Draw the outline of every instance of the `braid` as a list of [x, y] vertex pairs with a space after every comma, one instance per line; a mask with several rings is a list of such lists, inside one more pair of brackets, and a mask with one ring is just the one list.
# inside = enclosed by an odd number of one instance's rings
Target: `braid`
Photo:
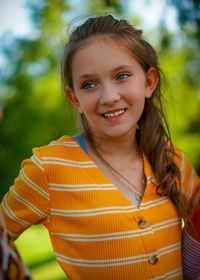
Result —
[[[176, 156], [170, 135], [166, 119], [163, 111], [161, 99], [162, 99], [161, 86], [161, 73], [164, 78], [164, 76], [159, 66], [158, 58], [156, 53], [152, 46], [147, 41], [142, 38], [142, 30], [134, 28], [126, 20], [113, 18], [111, 15], [107, 15], [88, 19], [88, 20], [73, 31], [65, 48], [61, 64], [61, 74], [63, 87], [64, 91], [67, 85], [73, 89], [73, 84], [71, 67], [73, 57], [77, 51], [95, 37], [107, 37], [118, 42], [122, 43], [133, 56], [141, 66], [146, 73], [150, 67], [154, 67], [157, 71], [159, 77], [159, 81], [150, 99], [146, 99], [143, 113], [138, 123], [141, 129], [137, 132], [137, 140], [140, 148], [147, 157], [150, 163], [158, 182], [157, 193], [168, 196], [176, 207], [179, 214], [185, 221], [187, 223], [191, 224], [190, 217], [190, 207], [181, 190], [180, 177], [181, 179], [180, 171], [174, 161], [174, 157]], [[87, 133], [88, 123], [83, 115], [85, 132]]]

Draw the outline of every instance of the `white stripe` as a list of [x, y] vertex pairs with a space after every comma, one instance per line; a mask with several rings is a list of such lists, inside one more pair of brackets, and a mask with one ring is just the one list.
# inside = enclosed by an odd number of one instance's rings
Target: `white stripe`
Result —
[[158, 250], [159, 251], [161, 251], [171, 248], [178, 246], [182, 245], [181, 244], [181, 242], [176, 242], [178, 243], [175, 243], [171, 245], [164, 247]]
[[180, 220], [179, 222], [175, 222], [161, 227], [157, 228], [156, 228], [153, 230], [154, 232], [165, 228], [171, 227], [182, 223], [181, 222]]
[[18, 235], [9, 231], [6, 229], [8, 233], [11, 237], [15, 239], [16, 237], [17, 239]]
[[[181, 249], [181, 242], [180, 242], [173, 244], [163, 248], [162, 248], [157, 251], [161, 254], [159, 255], [162, 255], [166, 254], [166, 252], [168, 253], [176, 250]], [[168, 250], [166, 251], [166, 249], [170, 249]]]
[[67, 256], [62, 255], [58, 253], [55, 253], [56, 256], [61, 257], [64, 259], [65, 259], [77, 262], [88, 263], [88, 264], [91, 263], [107, 263], [114, 262], [112, 263], [116, 262], [127, 261], [131, 260], [140, 259], [148, 257], [152, 254], [154, 253], [155, 252], [147, 254], [142, 255], [127, 257], [123, 258], [111, 259], [92, 260], [88, 260], [72, 258]]
[[58, 161], [65, 162], [74, 163], [79, 165], [80, 163], [80, 165], [89, 164], [94, 164], [94, 165], [96, 164], [92, 161], [83, 161], [81, 162], [69, 160], [61, 158], [53, 157], [42, 157], [43, 160], [49, 160]]
[[163, 228], [158, 226], [161, 226], [162, 224], [162, 226], [167, 224], [171, 224], [169, 225], [174, 224], [172, 225], [176, 224], [180, 224], [181, 223], [181, 219], [179, 218], [174, 218], [176, 219], [171, 219], [163, 222], [152, 225], [152, 227], [155, 231], [156, 229], [155, 230], [156, 227]]
[[57, 143], [51, 143], [47, 146], [60, 146], [73, 147], [81, 147], [77, 144], [73, 144], [71, 142], [71, 144]]
[[80, 145], [79, 145], [75, 142], [65, 141], [61, 142], [57, 141], [52, 141], [48, 146], [58, 145], [59, 147], [59, 145], [63, 146], [74, 147], [80, 147]]
[[150, 183], [156, 181], [156, 179], [154, 175], [150, 176], [146, 178], [147, 179], [147, 183]]
[[182, 151], [182, 156], [181, 171], [181, 185], [183, 183], [185, 175], [185, 159], [184, 154]]
[[[7, 193], [2, 203], [2, 205], [4, 209], [4, 210], [7, 214], [9, 218], [13, 220], [15, 222], [22, 225], [23, 227], [27, 227], [32, 225], [31, 224], [22, 219], [18, 218], [15, 214], [10, 208], [8, 205], [7, 201], [7, 197], [8, 193]], [[4, 203], [5, 200], [5, 205]]]
[[149, 182], [148, 180], [146, 184], [152, 183], [158, 180], [155, 179], [151, 179]]
[[117, 189], [116, 187], [112, 187], [104, 188], [106, 187], [102, 188], [103, 187], [95, 188], [85, 188], [73, 189], [69, 189], [55, 188], [51, 187], [48, 189], [58, 191], [64, 191], [73, 192], [82, 191], [99, 190], [103, 191], [101, 190], [115, 190]]
[[126, 265], [128, 264], [142, 262], [147, 261], [147, 259], [136, 260], [132, 261], [128, 261], [122, 262], [115, 264], [85, 264], [77, 263], [61, 259], [62, 258], [56, 257], [57, 260], [65, 263], [71, 264], [75, 266], [90, 267], [109, 267], [123, 265], [125, 264]]
[[57, 186], [61, 188], [61, 187], [65, 188], [65, 187], [69, 188], [73, 188], [86, 187], [94, 187], [92, 186], [98, 187], [111, 186], [115, 186], [112, 184], [72, 184], [74, 185], [68, 184], [70, 185], [66, 184], [61, 184], [49, 183], [50, 186]]
[[169, 197], [165, 196], [163, 196], [161, 197], [157, 199], [156, 199], [143, 203], [139, 204], [142, 206], [145, 206], [151, 204], [156, 204], [156, 203], [167, 199]]
[[[169, 200], [168, 198], [165, 199], [159, 202], [155, 202], [157, 203], [144, 207], [142, 206], [141, 205], [140, 210], [152, 208], [150, 207], [156, 207], [156, 206], [170, 201]], [[151, 202], [154, 203], [154, 200]]]
[[[34, 155], [31, 157], [31, 160], [33, 161], [34, 164], [36, 164], [42, 171], [44, 171], [44, 168], [40, 164], [42, 164], [40, 163], [39, 165], [37, 161], [39, 161], [39, 159]], [[36, 160], [38, 160], [36, 161]]]
[[[51, 190], [62, 191], [76, 192], [74, 191], [82, 191], [99, 190], [120, 190], [112, 184], [76, 184], [72, 185], [64, 184], [59, 184], [49, 183], [48, 185], [53, 187], [48, 188]], [[151, 204], [151, 201], [146, 203], [141, 203], [141, 205], [150, 204]], [[147, 184], [151, 183], [151, 181], [150, 180]], [[113, 186], [111, 187], [105, 187], [107, 186]], [[92, 186], [92, 188], [88, 187], [91, 186]], [[83, 187], [85, 188], [80, 188]], [[162, 197], [161, 199], [163, 199]], [[159, 198], [158, 200], [160, 200]], [[156, 179], [155, 180], [156, 182]]]
[[132, 206], [134, 205], [130, 206], [120, 207], [121, 206], [115, 207], [114, 206], [112, 207], [95, 208], [90, 209], [74, 210], [70, 210], [58, 209], [54, 209], [52, 208], [49, 210], [61, 213], [78, 213], [83, 212], [81, 213], [93, 212], [105, 210], [116, 209], [116, 210], [120, 209], [124, 209], [124, 210], [132, 208], [133, 208], [133, 209], [137, 207]]
[[[51, 235], [54, 235], [59, 236], [64, 239], [66, 240], [77, 241], [89, 241], [93, 242], [100, 241], [106, 241], [116, 239], [123, 239], [135, 237], [143, 235], [151, 234], [153, 233], [150, 227], [149, 227], [145, 229], [141, 229], [130, 231], [118, 232], [114, 233], [96, 234], [87, 235], [79, 234], [69, 234], [55, 233], [51, 232]], [[169, 223], [173, 220], [167, 220], [169, 221], [165, 221], [166, 226], [158, 227], [161, 223], [157, 224], [153, 224], [152, 228], [157, 227], [155, 230], [154, 231], [160, 230], [166, 227], [174, 226], [175, 225], [179, 223]]]
[[192, 195], [194, 182], [194, 177], [195, 171], [194, 173], [194, 168], [192, 168], [191, 178], [190, 178], [187, 194], [187, 198], [190, 199]]
[[167, 223], [176, 222], [176, 221], [180, 222], [182, 220], [179, 218], [175, 218], [173, 219], [167, 220], [156, 224], [152, 225], [152, 228], [162, 225], [166, 224]]
[[76, 185], [59, 184], [49, 183], [49, 186], [54, 186], [49, 188], [50, 190], [63, 191], [67, 191], [71, 192], [82, 191], [99, 190], [119, 190], [112, 184], [88, 184]]
[[36, 159], [36, 162], [37, 160], [42, 167], [42, 162], [34, 153], [33, 157]]
[[153, 234], [151, 230], [150, 232], [149, 228], [148, 230], [142, 232], [142, 230], [140, 230], [140, 233], [136, 234], [129, 235], [125, 236], [120, 236], [110, 237], [90, 239], [86, 238], [88, 239], [80, 238], [73, 238], [63, 237], [61, 238], [65, 240], [76, 241], [93, 242], [102, 241], [106, 241], [120, 239], [124, 239], [131, 238], [135, 237], [142, 236], [149, 234]]
[[[50, 213], [53, 215], [73, 217], [78, 217], [102, 215], [104, 214], [119, 213], [128, 213], [138, 211], [144, 209], [148, 209], [152, 207], [156, 207], [158, 205], [170, 201], [167, 199], [163, 201], [161, 201], [155, 205], [151, 205], [146, 207], [142, 207], [139, 209], [133, 206], [123, 207], [109, 207], [93, 209], [81, 210], [66, 210], [54, 209], [50, 209]], [[96, 213], [88, 213], [84, 214], [84, 212], [93, 212], [96, 211], [100, 211]], [[79, 214], [66, 214], [69, 213], [76, 213], [74, 212], [79, 212]], [[111, 209], [117, 209], [114, 211], [108, 211]], [[133, 208], [130, 210], [124, 210], [128, 208]], [[119, 209], [125, 209], [123, 210], [117, 210]], [[106, 211], [101, 211], [103, 210], [108, 210]]]
[[51, 141], [50, 145], [52, 143], [57, 143], [70, 144], [77, 144], [77, 142], [73, 140], [69, 141], [62, 141], [54, 140], [56, 141]]
[[81, 162], [69, 160], [55, 157], [42, 157], [43, 163], [48, 164], [55, 164], [62, 165], [73, 166], [83, 168], [93, 167], [97, 168], [96, 164], [92, 161], [85, 161]]
[[[147, 261], [149, 256], [152, 254], [156, 254], [156, 252], [152, 252], [152, 253], [130, 257], [114, 259], [100, 260], [88, 260], [71, 258], [57, 253], [55, 253], [57, 259], [63, 262], [64, 262], [75, 265], [75, 266], [94, 267], [102, 267], [113, 266], [117, 266], [121, 265], [134, 263]], [[170, 246], [162, 248], [161, 249], [157, 251], [162, 251], [167, 250], [165, 249], [172, 246]], [[166, 254], [172, 251], [171, 249], [160, 254]], [[179, 248], [175, 248], [173, 251], [176, 250], [180, 249]]]
[[35, 213], [39, 216], [43, 217], [47, 217], [48, 216], [41, 211], [35, 206], [31, 203], [25, 199], [15, 192], [14, 186], [13, 185], [10, 189], [10, 191], [13, 195], [16, 200], [25, 205]]
[[133, 210], [116, 211], [118, 210], [112, 211], [108, 211], [97, 213], [80, 214], [71, 214], [57, 213], [51, 212], [51, 215], [63, 216], [68, 217], [79, 217], [83, 216], [81, 217], [88, 216], [93, 216], [106, 214], [119, 213], [128, 213], [137, 211], [137, 208]]
[[[169, 272], [165, 273], [164, 275], [151, 279], [152, 280], [166, 279], [166, 277], [167, 277], [167, 279], [173, 278], [171, 277], [174, 276], [172, 277], [182, 274], [182, 267], [181, 267], [179, 268], [178, 268]], [[174, 274], [175, 273], [177, 274]], [[170, 276], [168, 277], [167, 276]]]
[[60, 165], [77, 167], [82, 168], [91, 168], [91, 167], [93, 168], [97, 168], [97, 166], [93, 164], [94, 165], [85, 165], [81, 166], [83, 165], [74, 164], [66, 163], [55, 161], [43, 161], [44, 164], [49, 164]]
[[177, 273], [167, 277], [167, 279], [170, 279], [176, 277], [174, 276], [182, 275], [182, 272], [177, 272]]
[[[137, 230], [128, 231], [116, 232], [112, 233], [96, 234], [91, 234], [87, 235], [81, 234], [71, 234], [59, 233], [55, 233], [51, 232], [52, 235], [56, 235], [64, 237], [86, 237], [84, 238], [89, 237], [97, 237], [110, 236], [121, 235], [130, 234], [135, 232], [139, 233], [143, 231], [144, 231], [144, 228], [143, 230], [139, 229]], [[146, 230], [148, 229], [145, 229], [145, 231]]]
[[38, 192], [44, 197], [48, 200], [49, 200], [49, 194], [46, 192], [40, 187], [30, 180], [27, 176], [24, 171], [24, 169], [21, 169], [20, 174], [23, 181], [29, 186]]

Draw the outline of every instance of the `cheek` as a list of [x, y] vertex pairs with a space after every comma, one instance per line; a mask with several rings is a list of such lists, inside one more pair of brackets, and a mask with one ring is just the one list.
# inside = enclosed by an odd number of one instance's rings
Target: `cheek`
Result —
[[138, 88], [135, 88], [135, 90], [129, 91], [129, 94], [127, 94], [127, 99], [132, 105], [139, 106], [143, 104], [145, 100], [145, 91]]
[[94, 111], [95, 106], [96, 108], [97, 101], [95, 97], [95, 96], [88, 94], [84, 96], [81, 96], [83, 97], [79, 99], [80, 105], [86, 115], [88, 113], [91, 111]]

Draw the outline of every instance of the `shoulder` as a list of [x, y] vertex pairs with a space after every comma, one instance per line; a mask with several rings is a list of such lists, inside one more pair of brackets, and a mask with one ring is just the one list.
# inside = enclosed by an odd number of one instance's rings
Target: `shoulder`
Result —
[[50, 157], [57, 155], [57, 156], [61, 155], [62, 156], [67, 152], [73, 151], [74, 152], [78, 151], [80, 147], [78, 144], [72, 137], [68, 136], [63, 136], [59, 138], [59, 139], [51, 141], [50, 143], [44, 146], [34, 148], [33, 150], [33, 154], [34, 154], [40, 158], [47, 157], [49, 156]]
[[176, 164], [180, 171], [181, 177], [181, 186], [187, 198], [193, 200], [200, 191], [200, 179], [197, 173], [185, 154], [175, 145], [174, 146], [175, 152], [174, 161]]
[[62, 161], [69, 160], [81, 162], [84, 161], [90, 161], [87, 154], [85, 152], [81, 147], [73, 138], [74, 137], [67, 136], [63, 136], [57, 140], [55, 140], [51, 141], [48, 145], [33, 149], [33, 157], [37, 163], [38, 162], [41, 166], [44, 166], [49, 163], [49, 159], [51, 161], [58, 161], [56, 160]]
[[182, 177], [182, 179], [190, 177], [191, 174], [195, 172], [195, 171], [187, 156], [180, 148], [173, 144], [175, 153], [174, 158], [174, 162], [175, 162], [177, 166], [180, 170]]

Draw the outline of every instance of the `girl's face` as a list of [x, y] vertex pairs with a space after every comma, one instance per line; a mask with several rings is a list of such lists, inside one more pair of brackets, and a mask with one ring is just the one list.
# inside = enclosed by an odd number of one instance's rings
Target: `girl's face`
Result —
[[105, 137], [118, 137], [135, 133], [137, 123], [143, 113], [145, 98], [150, 98], [152, 93], [156, 86], [158, 81], [158, 77], [157, 72], [154, 68], [150, 68], [146, 74], [140, 65], [129, 53], [122, 43], [116, 42], [110, 39], [100, 38], [96, 38], [80, 49], [74, 56], [72, 63], [72, 76], [74, 88], [74, 92], [69, 87], [67, 90], [67, 96], [80, 113], [84, 113], [90, 125], [92, 131], [96, 136]]

